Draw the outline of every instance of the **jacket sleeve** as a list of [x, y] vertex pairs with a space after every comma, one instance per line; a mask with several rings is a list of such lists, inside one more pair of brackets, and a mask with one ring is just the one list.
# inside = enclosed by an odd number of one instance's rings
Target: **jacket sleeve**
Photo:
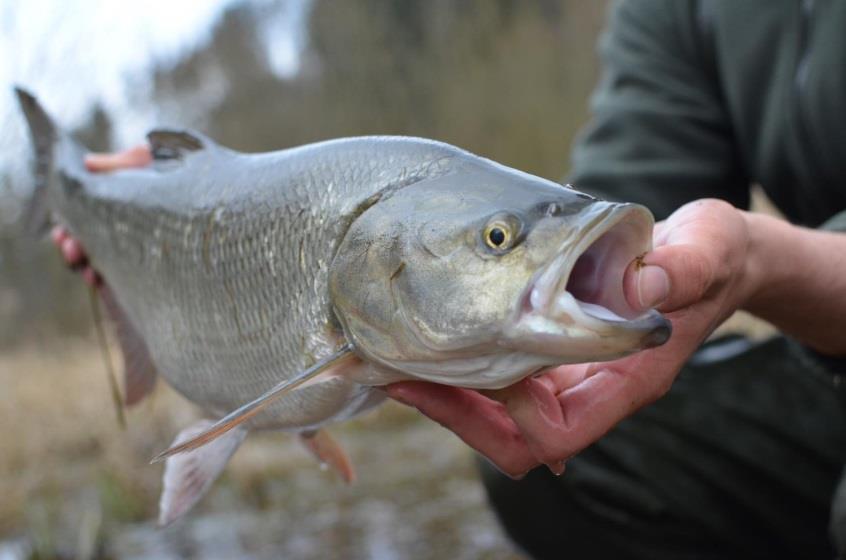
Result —
[[729, 118], [721, 98], [718, 75], [709, 45], [706, 14], [698, 2], [683, 0], [622, 0], [613, 5], [607, 28], [600, 40], [600, 54], [603, 65], [603, 75], [592, 98], [592, 120], [578, 138], [574, 147], [570, 182], [577, 188], [613, 200], [638, 202], [647, 206], [661, 220], [686, 202], [703, 197], [720, 197], [741, 208], [747, 208], [749, 200], [749, 183], [741, 167]]

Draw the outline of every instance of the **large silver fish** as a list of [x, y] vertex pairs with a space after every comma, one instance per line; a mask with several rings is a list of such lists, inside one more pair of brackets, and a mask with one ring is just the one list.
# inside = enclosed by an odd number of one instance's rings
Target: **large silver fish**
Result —
[[351, 470], [335, 443], [318, 429], [377, 405], [384, 397], [373, 386], [415, 378], [468, 388], [498, 389], [557, 364], [613, 359], [667, 341], [670, 324], [654, 310], [641, 315], [628, 307], [621, 287], [626, 265], [651, 248], [652, 215], [642, 206], [606, 202], [435, 141], [401, 137], [368, 137], [334, 140], [266, 154], [243, 154], [221, 147], [202, 135], [184, 130], [153, 130], [148, 137], [155, 163], [146, 169], [92, 175], [83, 166], [84, 149], [57, 130], [31, 94], [17, 90], [36, 149], [36, 188], [29, 218], [38, 224], [51, 215], [80, 240], [110, 289], [106, 295], [126, 357], [128, 401], [137, 401], [150, 390], [157, 373], [210, 416], [236, 411], [215, 424], [206, 421], [182, 431], [167, 454], [160, 522], [167, 523], [194, 506], [251, 429], [276, 429], [304, 433], [311, 448], [350, 478]]

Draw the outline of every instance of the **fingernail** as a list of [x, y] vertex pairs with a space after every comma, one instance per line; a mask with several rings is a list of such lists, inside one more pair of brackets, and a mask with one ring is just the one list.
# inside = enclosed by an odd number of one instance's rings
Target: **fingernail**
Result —
[[558, 476], [562, 475], [565, 472], [566, 464], [564, 460], [552, 463], [546, 465], [553, 475]]
[[667, 273], [660, 267], [652, 265], [646, 265], [638, 272], [637, 285], [638, 296], [639, 302], [642, 308], [653, 308], [659, 305], [665, 301], [669, 294], [669, 279]]

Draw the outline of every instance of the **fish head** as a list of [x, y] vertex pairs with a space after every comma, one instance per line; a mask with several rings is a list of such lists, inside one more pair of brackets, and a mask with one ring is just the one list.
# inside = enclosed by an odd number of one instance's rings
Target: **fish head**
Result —
[[623, 275], [631, 262], [651, 248], [653, 216], [640, 205], [605, 202], [569, 188], [484, 160], [460, 161], [444, 174], [403, 187], [369, 207], [352, 223], [339, 247], [330, 271], [330, 290], [335, 312], [350, 342], [365, 359], [405, 377], [473, 388], [501, 388], [542, 369], [561, 364], [611, 360], [667, 341], [671, 324], [658, 312], [632, 310], [623, 294]]

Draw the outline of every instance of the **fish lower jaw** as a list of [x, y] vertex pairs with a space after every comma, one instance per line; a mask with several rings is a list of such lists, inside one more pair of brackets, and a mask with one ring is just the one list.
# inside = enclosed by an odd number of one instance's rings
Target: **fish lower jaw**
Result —
[[633, 319], [624, 318], [607, 308], [599, 305], [580, 301], [567, 293], [558, 295], [550, 309], [522, 314], [518, 321], [506, 329], [500, 345], [516, 351], [548, 357], [548, 366], [564, 364], [612, 360], [665, 343], [671, 334], [671, 323], [656, 311], [651, 310]]

